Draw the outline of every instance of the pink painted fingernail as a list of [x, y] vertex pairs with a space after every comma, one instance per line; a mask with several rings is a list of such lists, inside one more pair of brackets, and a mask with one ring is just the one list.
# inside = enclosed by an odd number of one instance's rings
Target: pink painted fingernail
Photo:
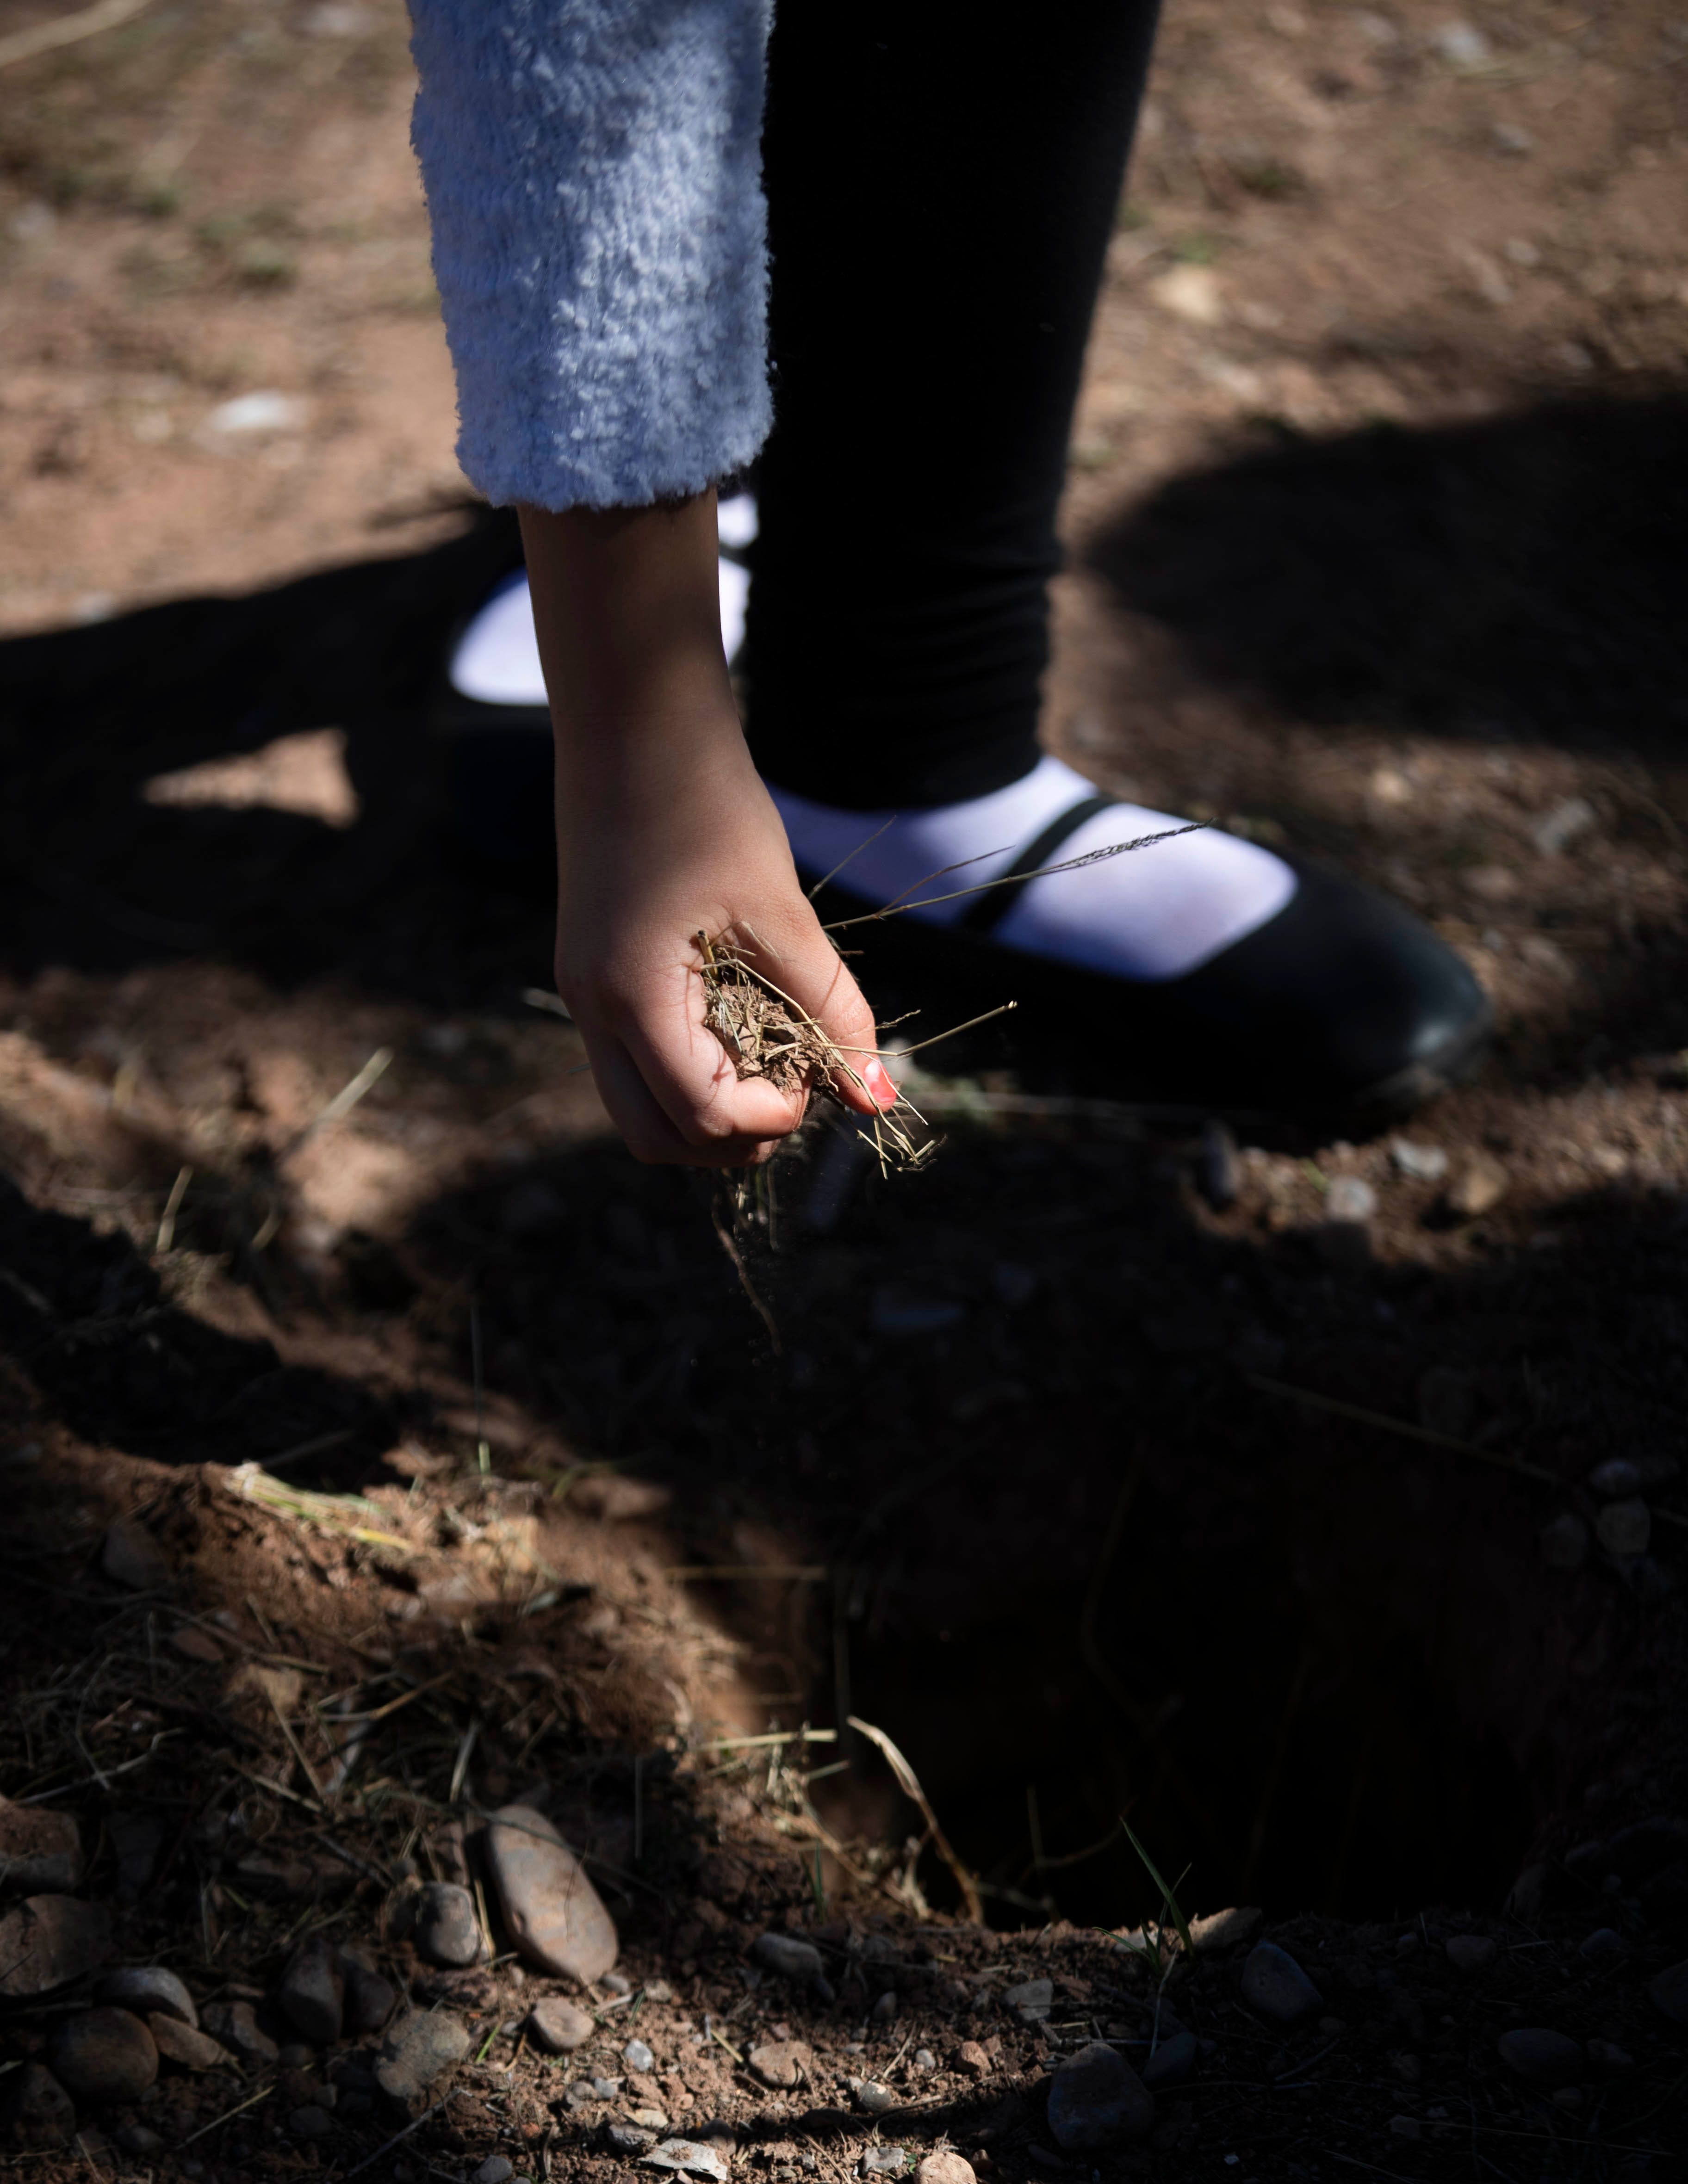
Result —
[[866, 1061], [862, 1072], [863, 1079], [870, 1095], [880, 1106], [888, 1108], [894, 1105], [899, 1095], [896, 1088], [881, 1061], [876, 1057]]

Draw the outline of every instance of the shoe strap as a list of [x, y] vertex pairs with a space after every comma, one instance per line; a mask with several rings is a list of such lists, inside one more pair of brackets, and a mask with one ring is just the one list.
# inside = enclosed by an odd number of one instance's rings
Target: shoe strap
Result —
[[1017, 854], [1005, 872], [974, 899], [956, 922], [956, 928], [984, 937], [993, 933], [1018, 900], [1033, 878], [1050, 862], [1057, 861], [1056, 853], [1090, 817], [1117, 805], [1117, 799], [1099, 793], [1077, 801], [1051, 821]]

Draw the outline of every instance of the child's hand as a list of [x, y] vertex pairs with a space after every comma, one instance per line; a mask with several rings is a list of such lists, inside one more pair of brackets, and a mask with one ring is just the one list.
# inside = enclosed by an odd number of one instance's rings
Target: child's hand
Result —
[[851, 1060], [861, 1084], [840, 1076], [833, 1089], [861, 1112], [890, 1106], [895, 1092], [875, 1054], [872, 1015], [799, 886], [780, 819], [750, 763], [727, 680], [718, 632], [713, 494], [672, 509], [522, 515], [536, 618], [557, 730], [558, 988], [582, 1033], [600, 1097], [632, 1152], [644, 1161], [733, 1167], [764, 1160], [801, 1120], [805, 1102], [760, 1079], [739, 1080], [722, 1045], [705, 1027], [696, 933], [731, 938], [753, 966], [814, 1018]]

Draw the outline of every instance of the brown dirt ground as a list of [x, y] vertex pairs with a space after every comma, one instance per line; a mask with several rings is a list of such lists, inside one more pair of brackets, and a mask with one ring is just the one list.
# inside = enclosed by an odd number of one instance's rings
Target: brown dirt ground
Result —
[[[1178, 1967], [1169, 1992], [1213, 2046], [1105, 2175], [1663, 2177], [1685, 2143], [1682, 2036], [1645, 1986], [1688, 1947], [1688, 1864], [1662, 1848], [1563, 1854], [1685, 1808], [1680, 1470], [1652, 1489], [1651, 1550], [1544, 1558], [1550, 1520], [1598, 1515], [1590, 1468], [1613, 1457], [1680, 1466], [1688, 1403], [1688, 28], [1640, 3], [1466, 17], [1468, 57], [1437, 41], [1452, 11], [1184, 1], [1167, 23], [1075, 438], [1053, 740], [1111, 787], [1284, 840], [1410, 897], [1473, 961], [1502, 1021], [1478, 1082], [1406, 1132], [1505, 1190], [1460, 1219], [1385, 1139], [1245, 1130], [1234, 1201], [1201, 1189], [1201, 1114], [1149, 1113], [1082, 1067], [991, 1034], [918, 1088], [950, 1141], [927, 1173], [885, 1182], [819, 1133], [740, 1223], [777, 1348], [713, 1232], [710, 1190], [634, 1167], [606, 1138], [572, 1034], [526, 1004], [549, 958], [543, 905], [454, 849], [420, 716], [440, 629], [509, 554], [508, 533], [465, 521], [427, 265], [399, 10], [158, 0], [128, 25], [0, 76], [0, 1260], [7, 1704], [0, 1786], [76, 1812], [125, 1958], [167, 1959], [204, 1996], [268, 1989], [289, 1936], [321, 1922], [375, 1940], [424, 1997], [443, 1990], [389, 1936], [404, 1858], [444, 1869], [453, 1820], [546, 1786], [622, 1925], [629, 1998], [599, 1991], [602, 2069], [635, 2025], [658, 2059], [645, 2095], [693, 2131], [719, 2121], [736, 2174], [842, 2176], [867, 2133], [918, 2152], [947, 2133], [986, 2178], [1055, 2175], [1040, 2088], [1052, 2054], [1089, 2036], [1143, 2036], [1146, 1976], [1111, 1937], [1155, 1909], [1122, 1810], [1196, 1906], [1260, 1902], [1325, 1996], [1321, 2027], [1269, 2033], [1240, 2004], [1235, 1957]], [[607, 2176], [615, 2102], [571, 2106], [510, 2026], [537, 1986], [507, 1959], [458, 1984], [482, 2055], [451, 2107], [382, 2165], [463, 2177], [504, 2149], [523, 2175]], [[148, 2164], [102, 2116], [73, 2155], [18, 2159], [43, 2184], [80, 2173], [220, 2180], [349, 2172], [380, 2137], [350, 2117], [320, 2147], [279, 2128], [287, 2090], [262, 2075], [168, 2081], [149, 2111], [169, 2143]], [[819, 1778], [710, 1739], [880, 1723], [915, 1763], [992, 1925], [960, 1923], [954, 1881], [859, 1739]], [[1574, 2103], [1531, 2090], [1495, 2059], [1518, 2024], [1613, 2041]], [[838, 2000], [756, 1984], [747, 1943], [766, 1925], [812, 1934]], [[99, 1568], [103, 1526], [138, 1513], [171, 1568], [143, 1595]], [[817, 2058], [811, 2085], [771, 2095], [734, 2059], [785, 2025]], [[305, 1488], [365, 1496], [348, 1511], [253, 1501], [248, 1462]], [[643, 1518], [604, 1514], [604, 1479], [656, 1482], [671, 1498]], [[1045, 1970], [1054, 2021], [1023, 2027], [994, 1997]], [[345, 1713], [395, 1702], [337, 1788]], [[1325, 1218], [1334, 1181], [1376, 1192], [1364, 1236]], [[332, 1096], [378, 1051], [392, 1056], [367, 1098], [324, 1125]], [[1491, 1933], [1491, 1971], [1456, 1977], [1439, 1943]], [[271, 429], [231, 434], [223, 404], [287, 398]], [[0, 2060], [40, 2046], [51, 2014], [14, 2012]], [[880, 2076], [900, 2109], [852, 2114], [849, 2076]], [[952, 2069], [959, 2042], [990, 2049], [983, 2080]], [[0, 0], [0, 37], [50, 11]]]

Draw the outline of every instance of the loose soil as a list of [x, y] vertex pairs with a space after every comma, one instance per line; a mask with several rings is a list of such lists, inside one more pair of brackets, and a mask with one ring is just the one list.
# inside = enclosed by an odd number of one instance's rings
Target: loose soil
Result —
[[[1050, 738], [1111, 789], [1323, 857], [1407, 896], [1478, 968], [1502, 1028], [1481, 1078], [1390, 1135], [1330, 1137], [1156, 1106], [1020, 1017], [929, 1055], [909, 1088], [947, 1140], [919, 1174], [887, 1178], [831, 1123], [799, 1145], [721, 1248], [714, 1184], [635, 1167], [609, 1138], [571, 1030], [523, 998], [548, 982], [549, 916], [532, 876], [474, 861], [424, 718], [443, 632], [515, 554], [510, 527], [466, 506], [404, 118], [410, 90], [397, 8], [156, 3], [112, 32], [0, 73], [1, 688], [7, 745], [0, 1069], [4, 1791], [75, 1813], [125, 1960], [171, 1963], [203, 1999], [270, 1992], [293, 1939], [313, 1928], [368, 1942], [414, 1997], [464, 2012], [475, 2042], [455, 2099], [370, 2174], [460, 2178], [499, 2151], [523, 2175], [592, 2177], [627, 2168], [604, 2126], [649, 2105], [752, 2177], [855, 2174], [866, 2144], [961, 2147], [981, 2175], [1663, 2178], [1685, 2145], [1683, 2036], [1646, 1984], [1688, 1951], [1688, 1864], [1669, 1834], [1605, 1849], [1625, 1825], [1683, 1817], [1688, 1116], [1684, 623], [1688, 31], [1642, 5], [1474, 13], [1452, 38], [1446, 10], [1185, 3], [1167, 23], [1075, 434]], [[514, 1960], [445, 1976], [396, 1936], [407, 1874], [454, 1871], [458, 1826], [532, 1791], [584, 1852], [622, 1931], [628, 1992], [594, 1990], [595, 2045], [554, 2064], [519, 2031], [541, 1981]], [[1176, 1965], [1167, 1993], [1205, 2048], [1141, 2145], [1079, 2163], [1054, 2151], [1041, 2104], [1058, 2053], [1095, 2036], [1149, 2055], [1150, 1975], [1118, 1938], [1160, 1908], [1121, 1813], [1192, 1911], [1252, 1903], [1321, 1988], [1323, 2014], [1288, 2034], [1242, 2004], [1240, 1948]], [[15, 2158], [39, 2177], [348, 2175], [387, 2135], [350, 2112], [309, 2145], [285, 2131], [302, 2085], [267, 2070], [164, 2079], [143, 2161], [100, 2113], [68, 2153]], [[1497, 2036], [1533, 2025], [1622, 2049], [1557, 2098], [1503, 2068]], [[978, 1921], [855, 1716], [896, 1741], [981, 1893]], [[836, 1999], [780, 1986], [748, 1953], [769, 1927], [817, 1942]], [[104, 1527], [127, 1515], [159, 1543], [167, 1574], [137, 1591], [104, 1574]], [[1596, 1465], [1641, 1465], [1652, 1538], [1618, 1551]], [[772, 2092], [739, 2059], [786, 2036], [813, 2050], [808, 2084]], [[7, 2010], [3, 2060], [40, 2051], [58, 2001]], [[1055, 1980], [1051, 2018], [1028, 2025], [1000, 1997], [1028, 1976]], [[1470, 1930], [1498, 1942], [1490, 1968], [1458, 1973], [1442, 1944]], [[900, 1006], [907, 966], [870, 957], [870, 989]], [[866, 2116], [848, 2080], [884, 2081], [896, 2105]], [[648, 2083], [616, 2059], [633, 2031], [655, 2053]], [[47, 11], [0, 0], [0, 39]]]

